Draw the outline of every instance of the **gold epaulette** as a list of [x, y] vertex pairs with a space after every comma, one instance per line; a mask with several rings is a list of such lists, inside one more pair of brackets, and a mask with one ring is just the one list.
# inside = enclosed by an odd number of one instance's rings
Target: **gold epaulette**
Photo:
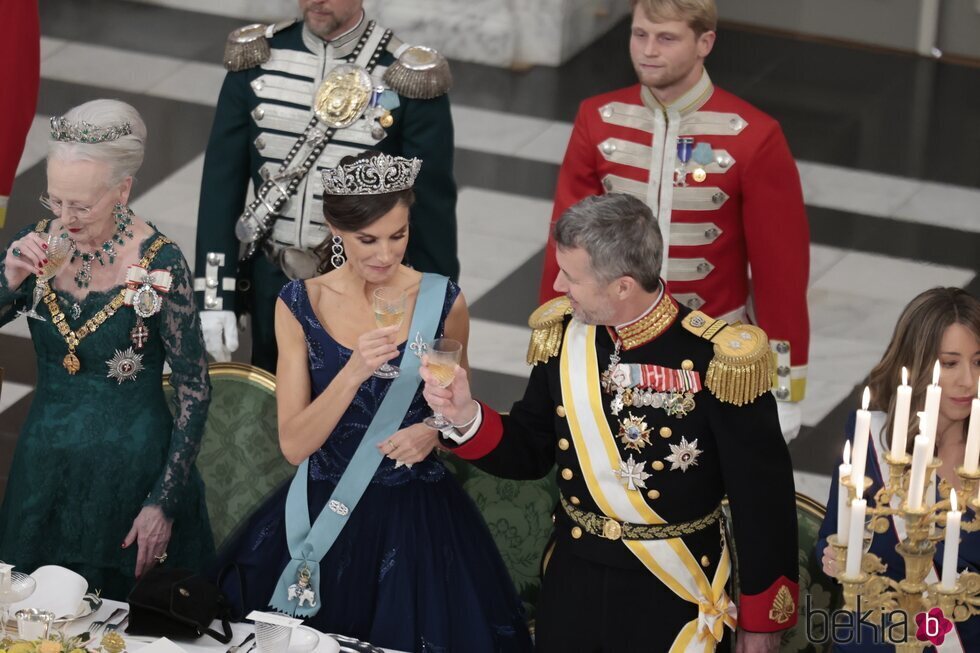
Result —
[[563, 332], [564, 317], [572, 313], [572, 306], [565, 295], [551, 300], [540, 306], [533, 312], [528, 321], [532, 332], [527, 355], [527, 364], [534, 365], [540, 362], [545, 362], [557, 354], [560, 349]]
[[293, 24], [296, 19], [289, 19], [270, 25], [258, 23], [251, 24], [234, 30], [228, 36], [225, 47], [223, 62], [226, 69], [233, 72], [249, 69], [267, 62], [271, 55], [268, 39], [277, 32]]
[[771, 389], [774, 363], [765, 332], [757, 326], [741, 324], [730, 325], [723, 320], [717, 320], [695, 310], [681, 321], [684, 328], [698, 336], [712, 342], [714, 346], [714, 357], [709, 364], [704, 384], [719, 400], [739, 406], [750, 403]]
[[[383, 81], [398, 94], [411, 99], [431, 99], [446, 94], [452, 85], [452, 77], [448, 61], [437, 50], [424, 46], [410, 46], [400, 53], [395, 62], [384, 72]], [[394, 53], [403, 45], [393, 38], [388, 49]]]

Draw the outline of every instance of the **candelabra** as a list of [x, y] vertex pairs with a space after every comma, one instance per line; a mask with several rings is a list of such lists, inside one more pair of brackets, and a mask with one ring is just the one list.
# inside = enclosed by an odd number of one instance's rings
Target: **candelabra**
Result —
[[[846, 610], [856, 610], [859, 596], [863, 610], [871, 609], [879, 620], [895, 610], [902, 610], [909, 621], [917, 614], [939, 607], [947, 619], [958, 623], [980, 613], [980, 573], [964, 572], [955, 577], [954, 587], [945, 587], [942, 582], [926, 583], [936, 552], [936, 543], [944, 538], [948, 511], [952, 508], [949, 485], [944, 480], [939, 483], [940, 498], [934, 505], [925, 500], [918, 509], [910, 507], [908, 500], [911, 475], [909, 455], [896, 459], [889, 453], [885, 457], [890, 471], [887, 482], [874, 495], [874, 505], [867, 508], [873, 533], [885, 533], [890, 527], [890, 518], [904, 520], [906, 535], [895, 548], [905, 562], [905, 578], [897, 580], [886, 575], [887, 568], [878, 556], [864, 551], [858, 574], [848, 575], [845, 570], [848, 542], [839, 542], [836, 533], [828, 539], [834, 553], [839, 571], [837, 578], [842, 585]], [[980, 500], [977, 493], [980, 482], [980, 472], [968, 472], [961, 466], [955, 471], [961, 482], [962, 491], [958, 493], [975, 514], [980, 514]], [[918, 641], [913, 627], [906, 629], [905, 642], [894, 642], [899, 653], [921, 652], [930, 643]], [[845, 478], [842, 483], [848, 493], [848, 503], [859, 497], [853, 482]], [[975, 518], [961, 523], [960, 528], [967, 532], [980, 531], [980, 521]], [[941, 466], [941, 460], [935, 458], [927, 465], [929, 476]], [[871, 479], [864, 478], [864, 490], [871, 486]]]

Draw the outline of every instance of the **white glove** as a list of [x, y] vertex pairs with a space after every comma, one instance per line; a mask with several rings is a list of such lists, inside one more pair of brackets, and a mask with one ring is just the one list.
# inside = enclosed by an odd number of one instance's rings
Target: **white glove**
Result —
[[206, 351], [218, 362], [227, 362], [231, 360], [231, 353], [237, 350], [239, 344], [237, 326], [234, 312], [222, 310], [218, 311], [212, 310], [200, 311], [200, 316]]
[[798, 402], [777, 401], [778, 417], [784, 440], [788, 443], [795, 439], [799, 433], [802, 422], [802, 412]]

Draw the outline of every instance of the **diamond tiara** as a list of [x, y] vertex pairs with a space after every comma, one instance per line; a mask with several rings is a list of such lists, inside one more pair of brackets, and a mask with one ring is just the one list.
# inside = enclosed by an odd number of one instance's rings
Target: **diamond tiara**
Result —
[[63, 117], [53, 116], [50, 120], [50, 136], [55, 141], [94, 144], [115, 140], [123, 136], [132, 134], [132, 128], [130, 123], [125, 123], [103, 126], [97, 126], [87, 122], [72, 122]]
[[401, 191], [411, 188], [423, 162], [417, 158], [409, 159], [382, 154], [358, 160], [353, 163], [322, 171], [324, 194], [333, 195], [376, 195]]

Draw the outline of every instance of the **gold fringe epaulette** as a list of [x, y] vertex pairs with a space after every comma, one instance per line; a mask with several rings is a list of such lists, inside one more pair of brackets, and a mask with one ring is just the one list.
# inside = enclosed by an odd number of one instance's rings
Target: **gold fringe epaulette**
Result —
[[411, 99], [431, 99], [446, 94], [452, 85], [452, 76], [448, 62], [443, 55], [431, 48], [423, 46], [411, 46], [404, 50], [397, 59], [384, 73], [383, 81], [398, 94]]
[[528, 321], [532, 332], [527, 355], [527, 364], [534, 365], [540, 362], [545, 362], [557, 354], [560, 349], [563, 333], [564, 317], [572, 313], [572, 307], [567, 297], [562, 296], [551, 300], [540, 306], [533, 312]]
[[757, 326], [740, 324], [730, 325], [723, 320], [717, 320], [695, 310], [682, 320], [683, 327], [698, 336], [712, 342], [714, 346], [714, 357], [709, 364], [704, 384], [719, 400], [739, 406], [750, 403], [771, 389], [774, 366], [774, 362], [765, 332]]
[[258, 23], [251, 24], [234, 30], [230, 33], [226, 41], [223, 62], [226, 69], [233, 72], [249, 69], [267, 62], [271, 55], [268, 39], [277, 32], [293, 24], [296, 19], [290, 19], [270, 25]]

